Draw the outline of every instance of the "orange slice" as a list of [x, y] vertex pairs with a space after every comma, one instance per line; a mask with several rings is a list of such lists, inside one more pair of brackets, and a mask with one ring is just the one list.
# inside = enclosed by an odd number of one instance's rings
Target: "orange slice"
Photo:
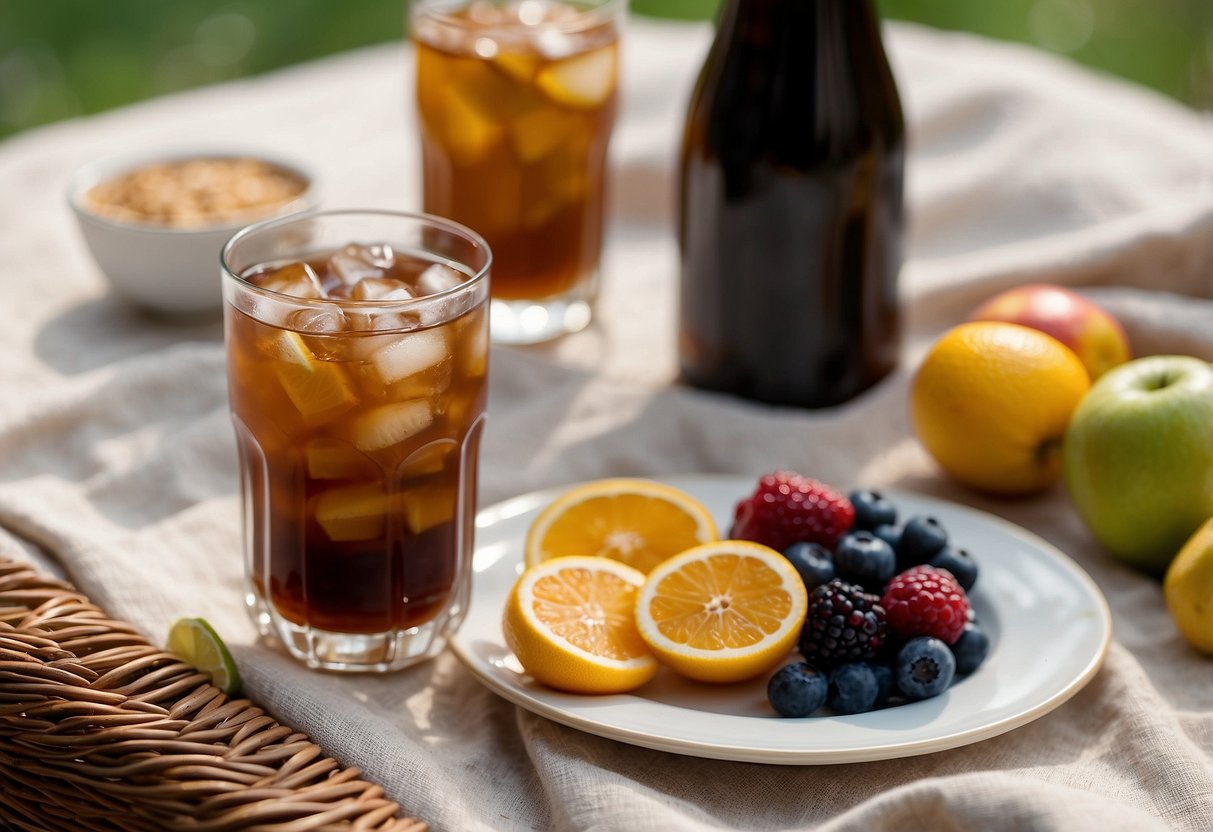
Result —
[[546, 561], [527, 570], [516, 582], [507, 601], [503, 624], [506, 642], [526, 671], [539, 681], [551, 687], [575, 693], [599, 694], [618, 693], [637, 688], [653, 677], [659, 666], [637, 632], [634, 615], [636, 598], [645, 577], [636, 570], [613, 560], [591, 557], [568, 557]]
[[573, 488], [558, 498], [540, 513], [528, 532], [525, 555], [528, 567], [552, 558], [573, 555], [599, 556], [617, 560], [646, 573], [666, 559], [693, 546], [718, 539], [716, 527], [708, 510], [692, 496], [670, 486], [648, 480], [619, 478], [594, 481]]
[[734, 682], [766, 672], [784, 660], [797, 640], [807, 612], [807, 593], [799, 574], [779, 552], [750, 541], [725, 540], [701, 545], [659, 564], [648, 576], [636, 605], [637, 626], [642, 638], [659, 660], [681, 675], [706, 682]]

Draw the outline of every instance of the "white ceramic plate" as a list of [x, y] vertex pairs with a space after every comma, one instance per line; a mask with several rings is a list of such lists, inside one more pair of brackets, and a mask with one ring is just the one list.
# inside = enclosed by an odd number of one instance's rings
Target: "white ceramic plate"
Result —
[[[927, 513], [941, 520], [954, 542], [972, 551], [982, 569], [971, 600], [994, 645], [984, 666], [937, 698], [858, 715], [787, 719], [776, 716], [765, 699], [766, 677], [723, 687], [685, 681], [664, 668], [649, 684], [627, 695], [589, 696], [560, 693], [527, 676], [504, 643], [500, 622], [507, 594], [522, 566], [524, 536], [533, 518], [560, 490], [525, 495], [483, 510], [479, 515], [471, 611], [451, 645], [458, 656], [490, 689], [515, 704], [565, 725], [630, 744], [700, 757], [774, 764], [831, 764], [894, 758], [936, 752], [993, 737], [1043, 716], [1077, 693], [1099, 670], [1111, 639], [1111, 618], [1106, 602], [1092, 580], [1061, 552], [1039, 538], [1003, 520], [972, 509], [909, 493], [892, 494], [903, 517]], [[728, 531], [734, 502], [753, 490], [753, 478], [695, 475], [664, 479], [698, 497], [712, 512], [723, 533]]]

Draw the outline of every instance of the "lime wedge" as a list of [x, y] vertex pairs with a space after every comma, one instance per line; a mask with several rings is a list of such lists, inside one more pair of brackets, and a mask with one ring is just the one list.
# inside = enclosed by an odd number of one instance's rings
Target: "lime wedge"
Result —
[[237, 668], [225, 644], [208, 622], [201, 618], [181, 618], [174, 623], [169, 631], [167, 649], [200, 670], [209, 674], [214, 685], [230, 696], [239, 690], [241, 682]]

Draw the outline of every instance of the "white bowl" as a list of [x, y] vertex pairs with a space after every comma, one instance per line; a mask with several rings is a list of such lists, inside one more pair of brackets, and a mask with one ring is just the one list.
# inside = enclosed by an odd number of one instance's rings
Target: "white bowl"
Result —
[[[145, 308], [166, 315], [186, 316], [218, 311], [222, 306], [220, 252], [225, 242], [241, 228], [261, 220], [307, 210], [316, 206], [315, 177], [296, 163], [258, 152], [200, 150], [137, 154], [94, 161], [79, 168], [70, 178], [67, 197], [89, 251], [117, 293]], [[99, 184], [149, 164], [197, 159], [258, 159], [294, 174], [304, 182], [305, 188], [296, 199], [240, 218], [211, 225], [182, 227], [122, 221], [93, 212], [84, 198], [87, 191]]]

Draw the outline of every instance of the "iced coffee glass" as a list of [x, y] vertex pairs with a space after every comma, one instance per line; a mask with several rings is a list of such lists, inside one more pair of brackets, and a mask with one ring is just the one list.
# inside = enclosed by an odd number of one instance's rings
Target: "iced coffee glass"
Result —
[[263, 633], [278, 637], [293, 655], [314, 667], [350, 671], [383, 671], [403, 667], [438, 653], [461, 622], [469, 601], [478, 451], [486, 396], [490, 251], [480, 236], [453, 222], [421, 215], [352, 211], [297, 215], [252, 226], [235, 235], [222, 251], [229, 392], [238, 448], [248, 606]]
[[619, 30], [625, 0], [570, 2], [551, 0], [413, 0], [411, 30], [417, 53], [417, 94], [423, 158], [424, 209], [476, 228], [491, 244], [495, 258], [491, 306], [492, 338], [501, 343], [535, 343], [583, 328], [589, 321], [596, 292], [603, 235], [606, 156], [617, 107]]

